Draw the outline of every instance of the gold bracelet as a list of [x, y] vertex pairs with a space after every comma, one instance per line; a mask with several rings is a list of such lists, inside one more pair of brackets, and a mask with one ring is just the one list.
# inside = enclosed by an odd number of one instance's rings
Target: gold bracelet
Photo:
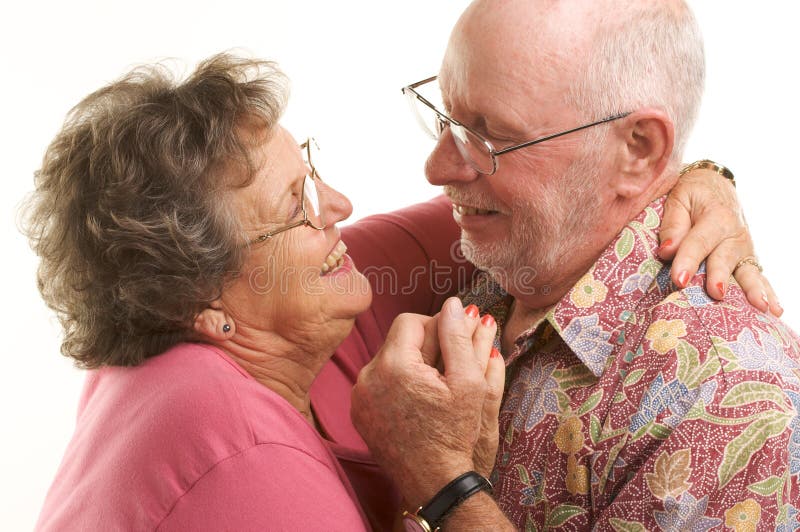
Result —
[[711, 170], [731, 181], [735, 188], [736, 185], [734, 175], [731, 170], [724, 166], [718, 164], [713, 161], [707, 159], [703, 159], [686, 165], [679, 171], [679, 177], [695, 169], [706, 169]]

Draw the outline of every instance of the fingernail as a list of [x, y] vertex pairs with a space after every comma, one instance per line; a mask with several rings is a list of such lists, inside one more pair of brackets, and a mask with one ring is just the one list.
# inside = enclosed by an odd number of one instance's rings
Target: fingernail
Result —
[[678, 279], [678, 285], [680, 288], [684, 288], [687, 286], [689, 279], [689, 273], [686, 271], [684, 271], [679, 274]]
[[672, 239], [666, 239], [657, 249], [657, 253], [658, 253], [662, 252], [665, 248], [669, 247], [672, 243]]
[[716, 286], [724, 298], [725, 294], [725, 286], [723, 282], [718, 282]]
[[496, 358], [501, 356], [500, 352], [496, 349], [498, 348], [493, 347], [490, 354], [490, 358]]
[[471, 304], [465, 308], [465, 314], [471, 317], [472, 318], [477, 318], [479, 315], [479, 310], [477, 306], [473, 304]]
[[780, 303], [781, 302], [776, 301], [774, 304], [775, 306], [778, 310], [778, 314], [780, 315], [785, 311]]
[[492, 315], [487, 313], [481, 319], [481, 323], [483, 326], [490, 327], [495, 324], [495, 320]]
[[765, 291], [764, 293], [762, 290], [762, 299], [768, 306], [769, 304], [769, 300], [767, 295]]
[[458, 298], [452, 297], [447, 300], [444, 305], [443, 310], [451, 317], [455, 319], [464, 319], [465, 313], [462, 304]]

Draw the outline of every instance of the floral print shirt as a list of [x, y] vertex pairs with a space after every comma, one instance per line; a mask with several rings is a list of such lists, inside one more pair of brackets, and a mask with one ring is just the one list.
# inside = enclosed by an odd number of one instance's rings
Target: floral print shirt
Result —
[[[582, 279], [549, 311], [544, 319], [516, 339], [514, 351], [504, 354], [507, 365], [506, 390], [500, 414], [501, 438], [492, 480], [500, 507], [520, 530], [544, 529], [637, 531], [652, 530], [800, 530], [800, 338], [779, 321], [750, 306], [739, 287], [732, 283], [724, 301], [718, 303], [705, 295], [703, 268], [683, 291], [670, 284], [669, 269], [655, 254], [664, 198], [655, 201], [624, 228]], [[502, 330], [512, 299], [485, 273], [461, 299], [493, 314]]]

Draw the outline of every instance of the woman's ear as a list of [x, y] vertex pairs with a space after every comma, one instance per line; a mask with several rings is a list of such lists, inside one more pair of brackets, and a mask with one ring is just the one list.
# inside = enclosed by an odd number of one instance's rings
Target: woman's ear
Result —
[[669, 163], [674, 145], [674, 124], [665, 111], [654, 108], [643, 108], [632, 113], [624, 119], [622, 131], [623, 141], [620, 148], [618, 177], [613, 184], [616, 194], [627, 199], [633, 199], [648, 191], [655, 180], [660, 177]]
[[209, 306], [196, 315], [193, 326], [196, 333], [206, 339], [218, 342], [224, 341], [229, 339], [235, 334], [235, 324], [233, 319], [225, 311], [222, 306], [221, 300], [215, 300], [209, 304]]

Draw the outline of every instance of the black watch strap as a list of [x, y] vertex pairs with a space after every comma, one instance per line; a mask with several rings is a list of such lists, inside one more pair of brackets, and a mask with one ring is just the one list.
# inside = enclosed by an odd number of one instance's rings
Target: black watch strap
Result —
[[470, 471], [457, 477], [440, 490], [429, 502], [418, 511], [417, 515], [425, 520], [433, 530], [440, 526], [447, 514], [468, 498], [482, 490], [492, 491], [492, 485], [486, 478], [474, 471]]

